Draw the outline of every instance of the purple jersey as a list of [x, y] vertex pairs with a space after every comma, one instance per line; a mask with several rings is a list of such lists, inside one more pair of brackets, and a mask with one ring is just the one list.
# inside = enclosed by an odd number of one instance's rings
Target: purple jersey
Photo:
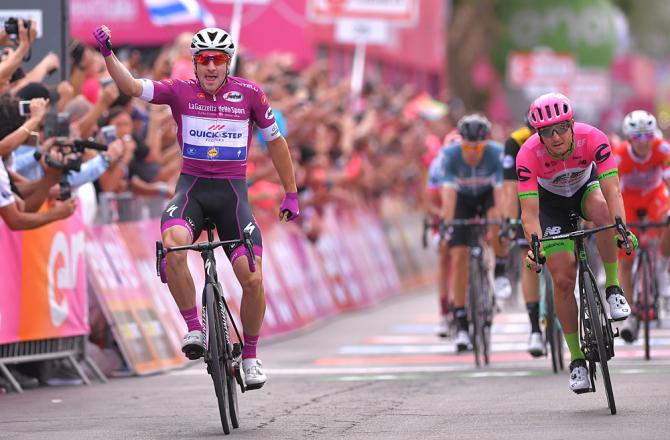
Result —
[[229, 76], [223, 87], [213, 96], [201, 88], [196, 80], [182, 80], [172, 79], [157, 81], [142, 79], [143, 89], [141, 98], [153, 104], [166, 104], [170, 106], [178, 128], [178, 141], [182, 149], [183, 161], [182, 172], [193, 176], [215, 178], [245, 178], [248, 154], [252, 136], [253, 122], [259, 127], [265, 142], [278, 138], [280, 134], [267, 98], [262, 91], [255, 83], [241, 78]]

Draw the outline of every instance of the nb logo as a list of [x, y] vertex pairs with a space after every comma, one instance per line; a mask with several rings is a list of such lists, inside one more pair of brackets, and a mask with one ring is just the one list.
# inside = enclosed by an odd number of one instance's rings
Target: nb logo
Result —
[[170, 217], [173, 217], [174, 212], [177, 208], [177, 205], [174, 204], [170, 206], [166, 211], [168, 213]]
[[545, 229], [544, 236], [550, 236], [557, 235], [561, 233], [561, 226], [550, 226]]

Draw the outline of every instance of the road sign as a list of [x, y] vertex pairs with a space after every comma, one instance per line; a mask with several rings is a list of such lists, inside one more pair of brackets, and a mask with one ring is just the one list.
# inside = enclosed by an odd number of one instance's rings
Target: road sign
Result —
[[308, 5], [308, 15], [313, 21], [320, 22], [332, 22], [336, 20], [344, 18], [355, 19], [377, 19], [384, 20], [398, 24], [409, 25], [415, 23], [418, 18], [418, 0], [309, 0]]
[[384, 44], [388, 42], [389, 38], [389, 27], [386, 21], [380, 20], [337, 19], [336, 23], [335, 32], [335, 38], [338, 43], [351, 43], [355, 44], [359, 43], [370, 44]]

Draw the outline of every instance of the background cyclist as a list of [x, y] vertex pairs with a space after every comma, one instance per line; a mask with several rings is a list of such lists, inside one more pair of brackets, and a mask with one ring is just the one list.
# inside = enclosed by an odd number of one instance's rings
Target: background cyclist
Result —
[[[502, 198], [502, 169], [501, 158], [503, 149], [500, 144], [487, 140], [490, 132], [491, 125], [487, 118], [479, 114], [465, 115], [458, 123], [458, 131], [462, 138], [461, 142], [456, 142], [446, 147], [444, 151], [442, 193], [442, 216], [446, 222], [456, 219], [488, 218], [497, 216]], [[452, 267], [451, 290], [454, 296], [454, 317], [458, 328], [455, 342], [457, 351], [461, 352], [470, 348], [467, 315], [465, 309], [469, 268], [469, 253], [474, 237], [470, 234], [471, 228], [457, 226], [452, 229], [449, 241]], [[493, 232], [496, 239], [491, 241], [498, 247], [497, 229]]]
[[[525, 120], [526, 124], [512, 132], [506, 141], [504, 147], [503, 167], [504, 217], [511, 219], [519, 219], [519, 205], [516, 169], [516, 157], [522, 145], [535, 131], [528, 121], [526, 114]], [[543, 356], [545, 347], [542, 337], [539, 319], [539, 282], [538, 275], [535, 271], [523, 270], [521, 274], [521, 288], [531, 326], [531, 331], [527, 348], [528, 353], [535, 357]], [[520, 256], [524, 261], [529, 248], [528, 243], [523, 236], [523, 230], [520, 226], [517, 230], [517, 241], [520, 251]]]
[[[95, 29], [94, 35], [104, 57], [107, 69], [120, 90], [127, 95], [141, 98], [151, 103], [169, 105], [178, 128], [183, 163], [174, 198], [169, 202], [161, 220], [162, 241], [169, 247], [190, 244], [197, 240], [204, 227], [204, 218], [209, 217], [215, 223], [220, 240], [241, 239], [243, 230], [251, 232], [257, 259], [257, 271], [250, 272], [248, 265], [244, 245], [228, 246], [224, 248], [243, 291], [240, 312], [243, 329], [244, 348], [242, 354], [246, 385], [250, 388], [260, 388], [266, 380], [256, 349], [265, 311], [265, 300], [261, 272], [262, 241], [260, 231], [248, 203], [246, 177], [247, 153], [251, 142], [253, 123], [259, 127], [286, 194], [280, 206], [280, 220], [294, 220], [299, 214], [297, 192], [292, 162], [287, 143], [280, 133], [266, 97], [258, 85], [238, 77], [229, 76], [230, 62], [235, 53], [235, 45], [228, 33], [220, 28], [205, 28], [195, 34], [190, 42], [196, 79], [155, 81], [134, 78], [111, 50], [111, 32], [105, 25]], [[187, 264], [186, 252], [173, 252], [168, 255], [164, 273], [170, 290], [187, 324], [188, 332], [184, 338], [182, 349], [189, 359], [197, 359], [203, 355], [204, 338], [195, 300], [195, 286]]]
[[[636, 110], [625, 116], [622, 125], [622, 131], [626, 139], [614, 149], [616, 157], [627, 221], [631, 223], [639, 222], [638, 210], [646, 211], [646, 220], [652, 222], [664, 221], [668, 213], [668, 185], [670, 185], [670, 143], [657, 134], [657, 125], [655, 117], [650, 113], [643, 110]], [[628, 303], [634, 306], [632, 279], [633, 256], [620, 252], [621, 262], [619, 270], [620, 280]], [[626, 319], [621, 328], [621, 337], [628, 342], [633, 342], [637, 336], [637, 321], [636, 310]], [[665, 271], [667, 265], [659, 261], [660, 268]], [[656, 230], [649, 230], [645, 234], [654, 234]]]
[[[595, 127], [573, 121], [573, 108], [567, 97], [556, 92], [539, 96], [530, 106], [529, 121], [538, 132], [525, 142], [517, 156], [518, 191], [521, 204], [521, 215], [526, 238], [530, 241], [531, 234], [550, 236], [572, 231], [569, 213], [572, 209], [583, 218], [591, 221], [597, 226], [613, 223], [615, 215], [625, 220], [625, 214], [614, 157], [607, 137]], [[555, 306], [571, 356], [569, 387], [576, 393], [586, 392], [591, 386], [584, 355], [580, 348], [578, 333], [578, 311], [574, 293], [576, 270], [574, 243], [570, 240], [552, 242], [542, 248], [553, 278]], [[606, 273], [606, 295], [612, 319], [616, 321], [625, 319], [630, 313], [630, 308], [619, 285], [617, 267], [617, 244], [614, 232], [608, 230], [595, 235]], [[531, 269], [539, 269], [540, 265], [532, 261], [533, 256], [530, 250], [527, 263]], [[636, 240], [633, 234], [629, 233], [635, 247]]]

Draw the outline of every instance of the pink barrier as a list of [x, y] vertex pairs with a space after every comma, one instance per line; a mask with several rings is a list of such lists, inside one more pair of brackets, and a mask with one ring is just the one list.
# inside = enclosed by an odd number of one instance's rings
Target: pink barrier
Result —
[[[400, 292], [400, 281], [385, 239], [381, 220], [371, 211], [362, 208], [354, 210], [330, 211], [326, 213], [323, 234], [315, 246], [293, 225], [272, 222], [264, 227], [263, 271], [267, 308], [262, 334], [267, 337], [283, 334], [306, 326], [340, 312], [368, 306]], [[111, 324], [126, 360], [136, 372], [141, 373], [176, 365], [183, 361], [177, 347], [186, 328], [167, 288], [155, 275], [155, 240], [160, 239], [158, 219], [135, 223], [99, 226], [92, 229], [88, 235], [87, 257], [89, 262], [91, 285]], [[215, 253], [220, 284], [239, 325], [239, 305], [242, 292], [224, 253], [218, 248]], [[198, 253], [190, 252], [188, 262], [196, 287], [198, 304], [204, 281], [202, 259]]]
[[78, 212], [67, 220], [56, 222], [31, 231], [13, 232], [0, 220], [0, 279], [2, 283], [0, 290], [0, 344], [81, 335], [89, 333], [84, 251], [84, 225]]

